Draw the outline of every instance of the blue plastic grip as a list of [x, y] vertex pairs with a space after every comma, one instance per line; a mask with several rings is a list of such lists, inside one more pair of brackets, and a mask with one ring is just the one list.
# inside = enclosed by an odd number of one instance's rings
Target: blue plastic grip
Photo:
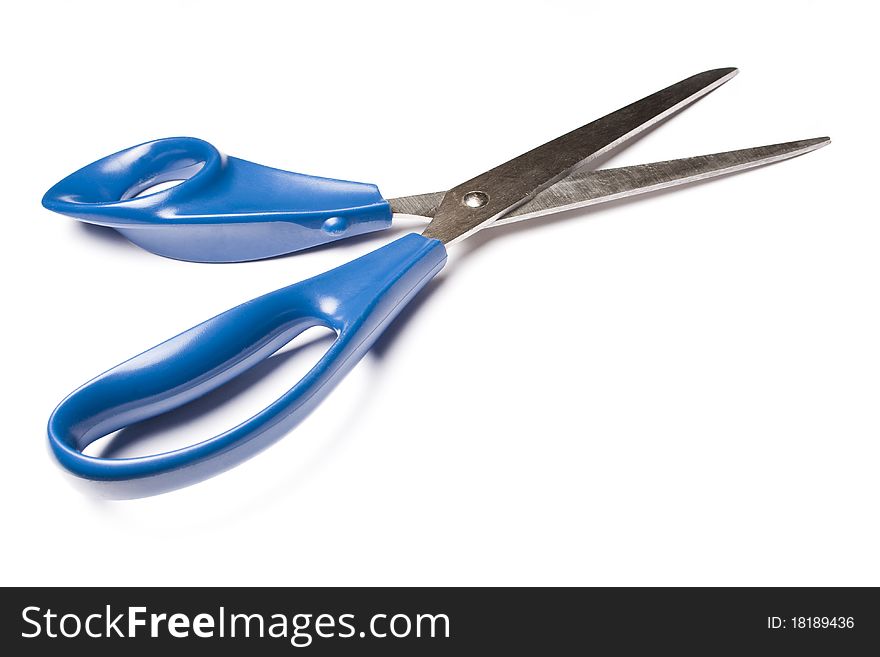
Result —
[[[195, 480], [213, 475], [241, 461], [287, 432], [324, 398], [334, 385], [355, 365], [404, 306], [446, 264], [446, 250], [440, 242], [411, 233], [367, 255], [328, 272], [265, 295], [223, 313], [107, 371], [72, 393], [55, 409], [48, 423], [49, 443], [59, 462], [70, 472], [87, 479], [116, 481], [161, 475], [196, 466], [203, 466]], [[170, 452], [135, 458], [102, 458], [83, 455], [85, 447], [97, 439], [132, 424], [168, 412], [212, 391], [271, 355], [303, 331], [317, 325], [335, 330], [338, 336], [327, 352], [297, 384], [265, 409], [239, 425], [212, 438]]]
[[[220, 153], [214, 146], [200, 139], [180, 137], [151, 141], [105, 157], [64, 178], [46, 193], [42, 202], [46, 208], [86, 222], [112, 227], [132, 242], [156, 254], [183, 260], [206, 262], [231, 262], [253, 260], [289, 253], [355, 235], [380, 230], [390, 226], [392, 211], [375, 185], [315, 177], [271, 168]], [[137, 197], [140, 193], [160, 183], [176, 180], [185, 181], [171, 188]]]

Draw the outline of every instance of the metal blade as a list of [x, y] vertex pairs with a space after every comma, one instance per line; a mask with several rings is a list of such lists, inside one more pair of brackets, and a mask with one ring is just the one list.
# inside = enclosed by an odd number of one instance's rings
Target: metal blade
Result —
[[464, 239], [486, 224], [494, 221], [573, 171], [697, 99], [732, 78], [737, 72], [735, 68], [724, 68], [701, 73], [682, 81], [521, 155], [448, 191], [441, 202], [433, 219], [422, 234], [449, 244]]
[[[539, 193], [533, 198], [485, 227], [489, 228], [555, 213], [581, 208], [734, 173], [795, 157], [817, 149], [830, 143], [830, 138], [823, 137], [713, 154], [598, 171], [577, 171]], [[435, 192], [426, 194], [398, 198], [389, 200], [394, 213], [429, 217], [433, 216], [445, 193]]]

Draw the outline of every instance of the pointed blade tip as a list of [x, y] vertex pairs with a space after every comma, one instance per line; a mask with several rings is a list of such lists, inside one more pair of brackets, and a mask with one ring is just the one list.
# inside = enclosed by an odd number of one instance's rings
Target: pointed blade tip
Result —
[[716, 88], [729, 81], [739, 73], [739, 69], [735, 67], [724, 67], [722, 68], [710, 69], [697, 74], [692, 77], [707, 79], [711, 81], [710, 84], [711, 88]]
[[707, 73], [714, 73], [721, 77], [730, 76], [728, 77], [733, 77], [739, 73], [739, 67], [720, 67], [722, 68], [711, 69], [704, 72]]
[[827, 136], [812, 138], [800, 141], [795, 143], [801, 144], [805, 146], [813, 146], [813, 150], [824, 147], [831, 143], [831, 138]]

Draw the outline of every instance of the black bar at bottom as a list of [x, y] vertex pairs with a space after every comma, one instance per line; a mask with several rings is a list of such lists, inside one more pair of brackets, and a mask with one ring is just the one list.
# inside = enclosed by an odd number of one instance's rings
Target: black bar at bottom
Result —
[[248, 652], [271, 655], [304, 652], [315, 655], [380, 653], [384, 655], [501, 654], [561, 654], [598, 650], [620, 654], [642, 654], [647, 647], [670, 654], [714, 654], [718, 652], [842, 655], [863, 654], [880, 646], [880, 598], [874, 588], [651, 588], [647, 589], [451, 588], [6, 588], [2, 593], [2, 645], [18, 654], [27, 649], [81, 648], [93, 655], [117, 654], [131, 647], [161, 648], [163, 657], [198, 650]]

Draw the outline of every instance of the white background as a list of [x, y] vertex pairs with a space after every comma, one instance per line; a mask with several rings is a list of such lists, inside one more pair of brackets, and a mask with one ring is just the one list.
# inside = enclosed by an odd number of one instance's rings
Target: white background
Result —
[[[879, 585], [880, 226], [876, 208], [876, 18], [868, 3], [781, 2], [739, 3], [560, 3], [187, 2], [105, 2], [7, 3], [2, 11], [3, 306], [2, 575], [3, 584], [222, 584]], [[209, 266], [168, 260], [41, 208], [40, 197], [57, 180], [98, 157], [149, 139], [178, 135], [202, 136], [227, 153], [280, 168], [377, 183], [386, 197], [442, 189], [702, 69], [736, 65], [741, 75], [609, 161], [623, 165], [830, 134], [833, 145], [795, 160], [694, 187], [526, 226], [488, 231], [451, 251], [447, 270], [321, 407], [286, 438], [232, 471], [185, 490], [136, 501], [110, 501], [74, 485], [49, 456], [43, 427], [54, 405], [76, 386], [114, 364], [239, 302], [330, 268], [387, 242], [387, 235], [260, 263]], [[292, 357], [225, 405], [204, 406], [165, 425], [162, 441], [201, 439], [242, 420], [292, 385], [325, 342]]]

